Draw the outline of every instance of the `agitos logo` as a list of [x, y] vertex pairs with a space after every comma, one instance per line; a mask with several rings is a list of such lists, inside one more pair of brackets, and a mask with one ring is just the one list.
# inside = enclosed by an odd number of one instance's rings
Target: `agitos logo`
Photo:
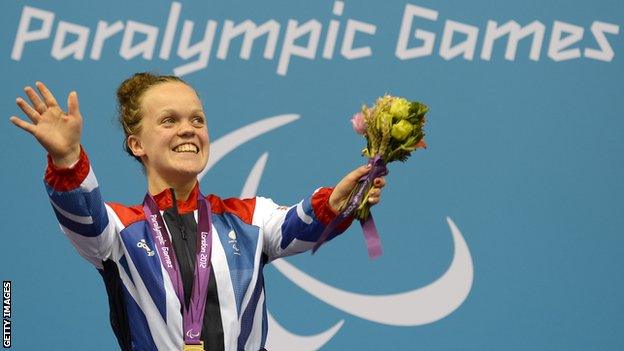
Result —
[[[451, 232], [454, 244], [454, 253], [452, 261], [445, 273], [429, 285], [412, 290], [386, 295], [371, 295], [349, 292], [329, 285], [308, 275], [283, 259], [273, 260], [272, 265], [287, 278], [313, 296], [326, 303], [348, 314], [376, 323], [394, 326], [417, 326], [435, 322], [454, 312], [466, 299], [472, 287], [473, 277], [473, 264], [469, 249], [460, 231], [452, 220], [447, 217], [447, 222]], [[299, 119], [299, 115], [287, 114], [264, 119], [238, 129], [218, 139], [211, 144], [211, 156], [206, 167], [199, 177], [200, 180], [209, 169], [230, 152], [254, 138]], [[345, 322], [341, 320], [325, 331], [316, 335], [302, 336], [294, 334], [278, 323], [279, 322], [268, 312], [269, 330], [266, 347], [271, 350], [285, 350], [314, 351], [320, 348], [336, 335]], [[268, 152], [264, 152], [258, 159], [252, 168], [240, 194], [242, 198], [255, 196], [261, 178], [268, 158]]]

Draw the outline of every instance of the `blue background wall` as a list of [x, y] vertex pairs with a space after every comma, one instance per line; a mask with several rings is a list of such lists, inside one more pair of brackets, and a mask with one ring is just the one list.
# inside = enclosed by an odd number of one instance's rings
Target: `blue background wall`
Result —
[[[356, 317], [322, 302], [270, 266], [266, 268], [269, 311], [283, 327], [298, 335], [316, 335], [343, 319], [344, 325], [322, 349], [333, 350], [425, 349], [430, 350], [620, 350], [624, 345], [623, 267], [624, 180], [623, 34], [624, 2], [613, 0], [587, 1], [345, 1], [342, 16], [332, 14], [333, 1], [183, 1], [170, 59], [158, 58], [171, 5], [168, 1], [111, 1], [103, 2], [65, 1], [4, 1], [0, 15], [1, 122], [3, 200], [0, 204], [4, 229], [0, 235], [0, 278], [13, 281], [13, 345], [18, 350], [40, 347], [74, 350], [87, 345], [94, 350], [109, 350], [117, 347], [108, 322], [108, 307], [103, 283], [94, 269], [81, 259], [60, 233], [41, 183], [46, 154], [30, 136], [11, 125], [7, 118], [20, 112], [13, 102], [25, 86], [42, 79], [62, 102], [71, 90], [78, 91], [85, 124], [82, 142], [90, 157], [106, 199], [129, 204], [140, 202], [146, 187], [140, 167], [122, 151], [122, 132], [116, 123], [115, 88], [133, 72], [149, 70], [166, 73], [197, 58], [181, 59], [176, 53], [184, 19], [196, 23], [192, 42], [199, 41], [209, 19], [218, 24], [207, 67], [183, 76], [199, 91], [209, 117], [209, 130], [213, 140], [256, 121], [279, 114], [298, 114], [301, 118], [242, 145], [218, 162], [201, 181], [203, 192], [237, 197], [252, 167], [262, 152], [270, 153], [257, 192], [289, 205], [319, 186], [335, 184], [345, 173], [366, 161], [358, 155], [364, 143], [351, 129], [348, 119], [362, 105], [387, 92], [425, 102], [431, 107], [427, 128], [427, 151], [419, 151], [405, 164], [392, 164], [381, 204], [373, 210], [386, 252], [379, 260], [369, 262], [358, 225], [314, 255], [302, 254], [287, 261], [319, 280], [343, 290], [370, 295], [393, 294], [428, 286], [446, 271], [454, 255], [453, 240], [445, 220], [449, 215], [460, 229], [471, 253], [474, 276], [470, 293], [458, 309], [446, 317], [427, 325], [393, 326]], [[98, 61], [90, 57], [96, 25], [101, 21], [142, 22], [159, 28], [153, 57], [125, 59], [119, 54], [123, 31], [107, 40]], [[215, 57], [225, 20], [240, 22], [249, 19], [259, 24], [273, 19], [281, 25], [274, 59], [263, 59], [264, 37], [255, 41], [249, 61], [239, 58], [242, 37], [232, 40], [226, 60]], [[529, 59], [531, 37], [520, 41], [514, 61], [504, 59], [507, 37], [496, 40], [490, 61], [480, 58], [489, 20], [502, 24], [513, 19], [522, 26], [538, 20], [546, 27], [538, 61]], [[285, 76], [277, 72], [289, 19], [303, 23], [316, 18], [323, 27], [314, 59], [292, 57]], [[410, 30], [409, 47], [422, 45], [412, 34], [416, 28], [436, 34], [432, 55], [400, 61], [395, 52], [407, 4], [438, 11], [437, 21], [416, 18]], [[11, 58], [23, 10], [27, 6], [55, 14], [50, 37], [26, 43], [19, 60]], [[439, 52], [447, 19], [478, 28], [474, 58], [444, 59]], [[60, 20], [90, 28], [84, 59], [53, 59], [51, 51]], [[584, 28], [583, 36], [566, 49], [580, 49], [580, 57], [557, 62], [547, 55], [555, 20]], [[348, 19], [366, 22], [377, 27], [374, 35], [358, 33], [355, 47], [370, 46], [370, 56], [349, 60], [339, 53]], [[604, 35], [614, 54], [609, 62], [583, 56], [585, 48], [600, 49], [591, 27], [595, 21], [612, 24], [619, 32]], [[330, 20], [340, 21], [340, 28], [333, 59], [321, 57]], [[33, 21], [29, 30], [37, 29], [41, 22]], [[466, 39], [458, 33], [454, 45]], [[306, 46], [306, 37], [296, 43]]]

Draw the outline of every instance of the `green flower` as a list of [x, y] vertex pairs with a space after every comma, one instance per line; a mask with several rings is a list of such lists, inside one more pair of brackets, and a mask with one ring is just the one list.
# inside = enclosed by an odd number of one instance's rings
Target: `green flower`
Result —
[[412, 132], [414, 127], [413, 126], [413, 125], [406, 120], [400, 120], [400, 121], [392, 126], [391, 134], [393, 138], [394, 138], [399, 141], [405, 140]]
[[403, 98], [395, 98], [392, 102], [389, 113], [391, 114], [398, 119], [404, 119], [408, 117], [411, 104], [409, 101]]
[[383, 130], [383, 126], [390, 125], [392, 122], [392, 115], [386, 112], [382, 111], [378, 113], [377, 118], [377, 127], [379, 130]]

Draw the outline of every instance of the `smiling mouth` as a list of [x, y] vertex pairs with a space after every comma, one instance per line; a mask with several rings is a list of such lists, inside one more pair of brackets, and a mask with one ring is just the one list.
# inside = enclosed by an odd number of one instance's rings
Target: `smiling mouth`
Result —
[[190, 143], [187, 143], [176, 146], [173, 150], [174, 152], [181, 153], [193, 153], [197, 154], [199, 152], [199, 148], [195, 145]]

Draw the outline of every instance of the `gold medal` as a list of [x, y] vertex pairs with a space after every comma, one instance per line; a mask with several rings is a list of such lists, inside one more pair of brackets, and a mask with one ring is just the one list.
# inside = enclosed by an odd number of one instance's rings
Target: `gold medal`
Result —
[[183, 348], [183, 351], [204, 351], [204, 346], [203, 341], [200, 341], [200, 344], [185, 344]]

